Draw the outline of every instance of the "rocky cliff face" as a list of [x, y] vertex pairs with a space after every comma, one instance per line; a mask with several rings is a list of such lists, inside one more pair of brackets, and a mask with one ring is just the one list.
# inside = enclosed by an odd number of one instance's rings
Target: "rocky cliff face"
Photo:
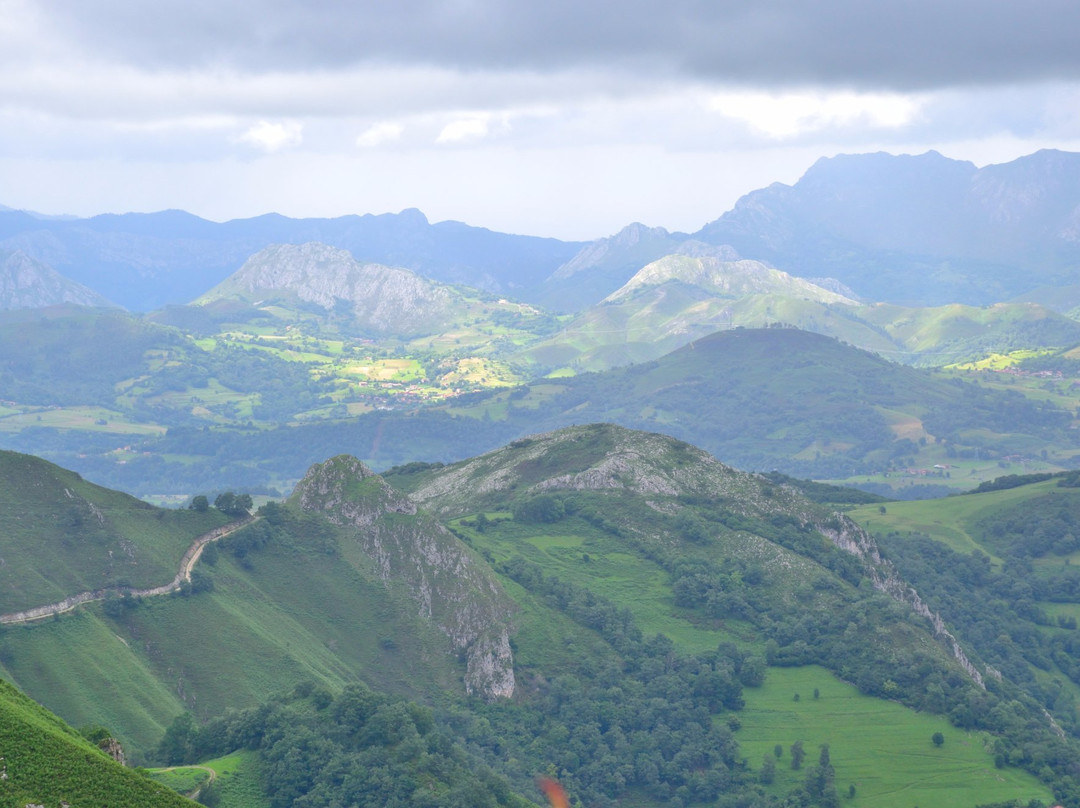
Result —
[[109, 307], [113, 305], [102, 296], [84, 286], [63, 276], [46, 264], [32, 258], [20, 250], [9, 253], [0, 251], [0, 310], [42, 307], [65, 304], [99, 307]]
[[713, 255], [692, 256], [680, 253], [664, 257], [644, 267], [621, 288], [606, 298], [604, 302], [612, 302], [628, 297], [641, 290], [675, 281], [699, 287], [713, 294], [725, 297], [740, 297], [759, 294], [778, 294], [826, 303], [853, 305], [855, 301], [754, 260], [731, 260]]
[[270, 246], [250, 257], [235, 274], [195, 302], [202, 303], [235, 296], [253, 303], [262, 298], [284, 295], [331, 312], [349, 311], [360, 325], [373, 331], [390, 334], [402, 334], [436, 330], [447, 317], [455, 298], [449, 288], [404, 269], [356, 261], [348, 251], [319, 243], [287, 244]]
[[466, 657], [465, 690], [488, 697], [509, 697], [514, 691], [515, 683], [509, 637], [512, 607], [496, 580], [466, 546], [404, 496], [399, 494], [354, 457], [340, 456], [312, 467], [296, 488], [292, 500], [305, 510], [320, 512], [333, 523], [350, 529], [384, 582], [403, 585], [422, 617], [434, 623], [449, 639], [454, 652]]

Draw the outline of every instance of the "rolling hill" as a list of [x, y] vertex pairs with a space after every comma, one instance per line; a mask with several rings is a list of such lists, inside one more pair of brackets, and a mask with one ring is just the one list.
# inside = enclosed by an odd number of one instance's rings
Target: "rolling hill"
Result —
[[1064, 347], [1080, 342], [1080, 323], [1035, 303], [1002, 303], [980, 308], [958, 304], [920, 308], [862, 303], [756, 261], [730, 261], [707, 255], [670, 254], [645, 266], [618, 289], [565, 324], [554, 335], [521, 351], [517, 357], [545, 370], [597, 371], [651, 360], [720, 329], [739, 327], [758, 328], [781, 324], [834, 337], [903, 364], [934, 367], [980, 359], [994, 353]]
[[[723, 793], [762, 803], [805, 792], [804, 802], [824, 805], [849, 783], [857, 786], [854, 805], [897, 806], [932, 800], [936, 784], [919, 775], [929, 769], [967, 802], [1049, 799], [1050, 788], [1029, 773], [1047, 767], [1047, 781], [1067, 799], [1071, 742], [1058, 737], [1030, 695], [1008, 677], [990, 688], [978, 645], [936, 619], [866, 533], [845, 517], [772, 480], [735, 471], [687, 443], [607, 425], [590, 425], [522, 438], [495, 452], [450, 466], [416, 464], [379, 479], [351, 458], [338, 457], [314, 467], [288, 502], [263, 508], [258, 523], [224, 541], [215, 561], [199, 565], [209, 585], [183, 596], [153, 598], [107, 613], [93, 605], [55, 620], [7, 628], [0, 637], [2, 670], [67, 717], [107, 724], [140, 755], [161, 754], [185, 762], [226, 753], [240, 741], [259, 756], [269, 806], [351, 792], [354, 804], [393, 785], [361, 774], [376, 765], [397, 772], [409, 789], [440, 782], [449, 770], [429, 768], [444, 756], [458, 760], [501, 805], [537, 795], [535, 772], [551, 771], [583, 802], [629, 799], [643, 806], [714, 800]], [[512, 660], [513, 692], [489, 688], [486, 699], [466, 698], [472, 648], [497, 665], [482, 640], [455, 647], [459, 628], [506, 631], [505, 664]], [[763, 780], [761, 752], [797, 742], [835, 749], [832, 760]], [[789, 687], [806, 696], [792, 708], [797, 734], [769, 722], [770, 705]], [[993, 741], [1032, 753], [993, 766]], [[956, 745], [937, 753], [929, 737], [937, 731]], [[757, 757], [740, 764], [743, 735]], [[452, 805], [490, 804], [480, 795]], [[1024, 716], [1021, 728], [1001, 719], [1005, 715]], [[184, 707], [195, 717], [169, 722]], [[166, 714], [155, 729], [148, 714]]]

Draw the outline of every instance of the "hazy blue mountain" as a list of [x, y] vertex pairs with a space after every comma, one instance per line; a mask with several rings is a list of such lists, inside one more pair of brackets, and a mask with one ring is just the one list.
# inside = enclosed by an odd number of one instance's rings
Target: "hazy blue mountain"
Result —
[[44, 220], [22, 211], [0, 210], [0, 249], [19, 249], [131, 310], [145, 311], [171, 303], [185, 303], [225, 279], [253, 254], [270, 244], [319, 242], [350, 251], [357, 260], [404, 267], [442, 282], [460, 283], [495, 292], [511, 292], [540, 285], [545, 278], [580, 249], [581, 243], [499, 233], [450, 221], [431, 224], [421, 212], [413, 209], [396, 214], [345, 216], [333, 219], [293, 219], [276, 214], [217, 223], [177, 210], [145, 214], [103, 215], [85, 219]]
[[1080, 154], [1044, 150], [1005, 164], [979, 167], [932, 152], [917, 156], [884, 154], [844, 155], [818, 161], [794, 186], [775, 184], [742, 197], [733, 209], [702, 229], [695, 237], [714, 244], [731, 244], [744, 256], [771, 262], [788, 272], [807, 277], [829, 276], [842, 281], [863, 298], [912, 305], [937, 305], [956, 301], [978, 305], [1010, 299], [1044, 286], [1064, 286], [1075, 282], [1075, 268], [1080, 257]]
[[107, 299], [88, 288], [63, 276], [45, 263], [34, 259], [19, 249], [10, 253], [0, 249], [0, 310], [37, 308], [68, 304], [96, 307], [109, 307], [113, 305]]
[[596, 303], [620, 287], [644, 266], [666, 255], [674, 253], [687, 238], [686, 234], [672, 233], [661, 227], [649, 227], [640, 223], [632, 223], [612, 236], [599, 239], [585, 245], [568, 261], [557, 268], [545, 282], [536, 301], [557, 311], [577, 311]]

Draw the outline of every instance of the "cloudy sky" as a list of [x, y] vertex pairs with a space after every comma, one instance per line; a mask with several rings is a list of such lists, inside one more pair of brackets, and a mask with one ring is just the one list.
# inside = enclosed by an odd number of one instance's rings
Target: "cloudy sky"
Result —
[[455, 219], [503, 231], [585, 239], [610, 234], [633, 220], [691, 232], [721, 214], [743, 193], [776, 181], [792, 183], [821, 155], [882, 150], [915, 153], [933, 149], [983, 166], [1044, 148], [1080, 149], [1080, 3], [1070, 0], [690, 0], [597, 2], [593, 0], [351, 0], [154, 0], [0, 0], [0, 204], [50, 213], [86, 214], [182, 208], [217, 221], [275, 211], [296, 217], [422, 209], [432, 220]]

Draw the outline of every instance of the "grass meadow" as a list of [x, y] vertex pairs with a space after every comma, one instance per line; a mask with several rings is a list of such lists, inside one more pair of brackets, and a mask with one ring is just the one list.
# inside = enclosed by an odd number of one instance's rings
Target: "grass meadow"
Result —
[[[776, 743], [783, 747], [770, 793], [781, 795], [803, 780], [818, 761], [820, 745], [827, 744], [836, 774], [835, 784], [843, 804], [858, 808], [946, 808], [1007, 801], [1039, 799], [1049, 804], [1053, 794], [1034, 776], [1015, 768], [995, 769], [986, 734], [961, 732], [942, 717], [915, 712], [899, 704], [862, 695], [855, 687], [839, 680], [822, 668], [810, 666], [799, 668], [769, 668], [764, 686], [744, 689], [746, 708], [738, 714], [743, 726], [736, 733], [741, 752], [755, 771], [760, 769], [764, 755], [773, 756]], [[801, 771], [791, 770], [790, 746], [800, 739], [807, 754]], [[945, 742], [937, 748], [930, 739], [939, 731]], [[855, 798], [847, 799], [849, 786], [855, 785]], [[812, 697], [816, 687], [820, 698]]]

